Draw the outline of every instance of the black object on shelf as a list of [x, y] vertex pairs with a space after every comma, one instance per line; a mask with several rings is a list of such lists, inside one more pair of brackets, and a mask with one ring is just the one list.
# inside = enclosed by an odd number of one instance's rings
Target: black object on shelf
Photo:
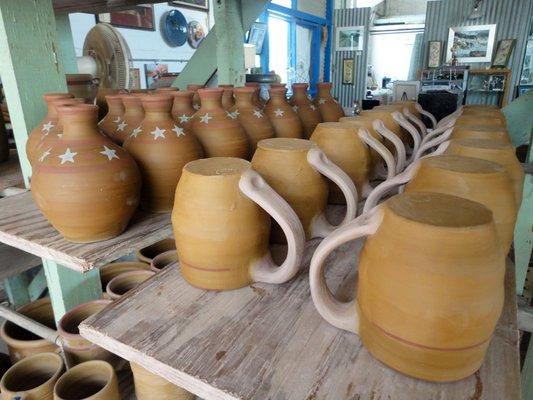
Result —
[[379, 100], [369, 99], [363, 99], [362, 102], [362, 110], [370, 110], [379, 105], [380, 105], [380, 101]]
[[[428, 92], [419, 94], [418, 101], [423, 109], [433, 114], [438, 121], [457, 110], [458, 95], [447, 91], [430, 91]], [[429, 120], [426, 120], [426, 117], [422, 117], [427, 126], [431, 126]]]

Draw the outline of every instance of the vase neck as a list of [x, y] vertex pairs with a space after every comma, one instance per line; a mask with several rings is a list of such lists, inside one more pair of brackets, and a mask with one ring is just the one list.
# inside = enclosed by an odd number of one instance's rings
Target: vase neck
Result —
[[108, 107], [108, 114], [115, 115], [120, 115], [124, 114], [125, 111], [124, 106], [122, 99], [120, 95], [108, 95], [106, 96], [106, 100]]
[[87, 139], [101, 136], [97, 126], [98, 107], [93, 105], [82, 104], [80, 105], [67, 105], [58, 107], [60, 122], [63, 128], [63, 139], [71, 140], [74, 139]]
[[200, 97], [201, 107], [203, 109], [213, 109], [222, 108], [222, 97], [224, 90], [222, 89], [199, 89], [198, 93]]

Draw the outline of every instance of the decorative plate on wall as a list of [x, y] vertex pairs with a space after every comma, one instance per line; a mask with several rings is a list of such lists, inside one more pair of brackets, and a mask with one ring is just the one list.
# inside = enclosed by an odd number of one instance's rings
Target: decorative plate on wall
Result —
[[204, 27], [197, 21], [190, 21], [188, 24], [188, 39], [187, 37], [188, 42], [191, 47], [196, 49], [200, 45], [201, 41], [205, 38], [206, 34]]
[[182, 46], [186, 42], [188, 34], [187, 31], [187, 22], [184, 16], [180, 11], [176, 10], [172, 10], [164, 13], [161, 18], [161, 30], [162, 36], [165, 41], [169, 46], [174, 47]]

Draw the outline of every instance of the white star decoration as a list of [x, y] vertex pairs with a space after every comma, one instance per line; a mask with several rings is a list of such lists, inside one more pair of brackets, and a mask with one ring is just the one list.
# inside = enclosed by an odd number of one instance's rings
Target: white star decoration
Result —
[[118, 123], [116, 124], [120, 123], [121, 119], [119, 115], [113, 122]]
[[199, 110], [200, 109], [200, 105], [198, 104], [194, 104], [193, 107], [195, 110]]
[[311, 104], [310, 107], [312, 110], [316, 110], [316, 109], [315, 105]]
[[274, 113], [276, 117], [282, 117], [284, 115], [284, 111], [278, 108], [278, 109], [275, 110]]
[[74, 163], [74, 157], [79, 153], [75, 152], [71, 152], [70, 148], [67, 148], [64, 154], [63, 154], [57, 157], [61, 159], [61, 165], [66, 164], [64, 163], [69, 162]]
[[126, 125], [125, 121], [123, 121], [119, 123], [117, 127], [117, 131], [124, 131], [124, 128], [127, 127], [127, 123]]
[[261, 111], [256, 109], [255, 111], [254, 109], [253, 115], [258, 118], [263, 118], [263, 115]]
[[119, 158], [116, 154], [116, 150], [111, 149], [104, 145], [104, 150], [99, 153], [105, 155], [108, 159], [109, 161], [113, 159], [114, 158], [119, 159]]
[[326, 100], [322, 98], [320, 99], [319, 99], [318, 103], [322, 105], [326, 103]]
[[39, 159], [40, 162], [43, 162], [51, 153], [52, 148], [50, 148], [44, 152]]
[[210, 114], [206, 113], [206, 114], [200, 117], [200, 122], [203, 123], [208, 124], [210, 119], [214, 118], [208, 115]]
[[130, 136], [135, 138], [142, 133], [142, 130], [140, 126], [136, 128], [132, 131], [132, 132]]
[[42, 132], [46, 132], [46, 136], [55, 125], [50, 121], [48, 123], [44, 124], [43, 124], [42, 128]]
[[160, 137], [164, 139], [165, 137], [164, 132], [166, 131], [165, 129], [161, 129], [157, 127], [156, 128], [155, 130], [150, 133], [153, 135], [154, 135], [154, 140], [155, 140]]
[[171, 130], [175, 132], [177, 137], [184, 136], [185, 136], [185, 132], [184, 132], [183, 128], [180, 127], [176, 125], [173, 126], [175, 127]]
[[182, 114], [182, 115], [178, 117], [180, 121], [181, 124], [186, 123], [192, 118], [186, 115], [187, 114]]
[[298, 112], [299, 108], [297, 105], [294, 105], [292, 108], [294, 112]]
[[232, 114], [235, 116], [233, 117], [237, 118], [240, 114], [240, 113], [237, 108], [235, 111], [234, 110]]
[[227, 112], [227, 116], [233, 120], [235, 120], [237, 118], [237, 114], [236, 114], [232, 112]]

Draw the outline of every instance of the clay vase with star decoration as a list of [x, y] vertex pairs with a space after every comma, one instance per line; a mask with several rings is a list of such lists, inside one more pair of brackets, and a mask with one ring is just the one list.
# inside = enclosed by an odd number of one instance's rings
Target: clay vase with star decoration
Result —
[[222, 106], [225, 110], [229, 111], [235, 104], [234, 95], [234, 85], [228, 84], [222, 84], [218, 86], [224, 90], [222, 98]]
[[254, 87], [242, 87], [234, 89], [235, 105], [228, 111], [237, 117], [249, 140], [252, 154], [254, 153], [257, 147], [257, 143], [261, 140], [271, 138], [275, 136], [275, 131], [269, 119], [264, 115], [262, 111], [253, 104], [253, 97], [256, 90]]
[[145, 113], [145, 118], [140, 125], [126, 140], [123, 146], [135, 159], [141, 172], [143, 183], [141, 194], [141, 207], [145, 210], [160, 213], [172, 211], [175, 188], [180, 178], [183, 166], [190, 161], [202, 158], [203, 154], [200, 145], [194, 136], [176, 123], [172, 117], [171, 111], [174, 97], [169, 94], [156, 94], [140, 96]]
[[57, 107], [63, 128], [63, 136], [50, 141], [50, 147], [43, 152], [33, 166], [32, 193], [35, 203], [53, 227], [57, 229], [67, 240], [78, 243], [86, 243], [110, 239], [121, 234], [126, 227], [138, 204], [141, 182], [139, 170], [133, 158], [123, 149], [101, 133], [97, 126], [98, 106], [85, 104]]
[[246, 133], [234, 114], [232, 114], [223, 109], [221, 102], [223, 92], [223, 88], [207, 88], [198, 90], [201, 101], [201, 107], [194, 115], [191, 126], [192, 132], [199, 140], [205, 152], [205, 157], [234, 157], [248, 159], [250, 147]]
[[264, 112], [270, 120], [274, 128], [276, 137], [293, 138], [303, 138], [303, 126], [298, 115], [287, 101], [286, 96], [287, 89], [283, 86], [277, 86], [275, 87], [270, 87], [269, 92], [270, 98], [265, 107]]
[[315, 105], [319, 108], [322, 118], [323, 122], [338, 122], [339, 118], [345, 117], [345, 112], [341, 105], [332, 97], [331, 92], [332, 83], [328, 82], [324, 82], [322, 83], [317, 83], [317, 95], [315, 99]]
[[125, 110], [123, 117], [123, 122], [125, 125], [124, 133], [124, 137], [120, 144], [122, 144], [127, 137], [131, 135], [134, 130], [139, 127], [141, 123], [144, 119], [144, 109], [139, 95], [133, 94], [125, 94], [121, 96], [122, 100]]
[[319, 110], [309, 99], [307, 90], [309, 85], [306, 83], [296, 83], [292, 85], [293, 93], [292, 97], [289, 99], [289, 103], [297, 113], [302, 123], [304, 131], [304, 137], [309, 138], [312, 134], [318, 124], [322, 122], [322, 117]]
[[43, 95], [43, 99], [47, 105], [47, 112], [42, 121], [29, 133], [26, 145], [26, 155], [31, 165], [35, 155], [35, 150], [41, 140], [47, 135], [55, 132], [51, 131], [58, 126], [58, 114], [56, 109], [52, 102], [57, 99], [74, 98], [70, 93], [48, 93]]
[[126, 137], [126, 130], [125, 132], [126, 125], [123, 120], [125, 111], [124, 105], [122, 101], [122, 94], [111, 94], [104, 96], [108, 107], [108, 111], [104, 118], [100, 121], [98, 125], [101, 130], [102, 131], [117, 144], [122, 144]]
[[261, 110], [264, 108], [264, 103], [261, 98], [260, 93], [261, 89], [261, 85], [257, 82], [247, 82], [246, 84], [245, 82], [245, 87], [249, 87], [254, 88], [254, 91], [252, 99], [252, 103], [253, 105]]
[[192, 98], [193, 100], [194, 92], [192, 91], [187, 90], [183, 91], [172, 92], [172, 96], [174, 97], [172, 111], [172, 115], [175, 121], [182, 127], [186, 130], [190, 132], [191, 119], [196, 111], [193, 107]]
[[201, 102], [198, 90], [204, 88], [204, 86], [203, 85], [195, 84], [190, 84], [188, 85], [187, 86], [187, 90], [191, 91], [194, 93], [192, 103], [193, 101], [193, 107], [195, 110], [199, 110], [201, 105]]

